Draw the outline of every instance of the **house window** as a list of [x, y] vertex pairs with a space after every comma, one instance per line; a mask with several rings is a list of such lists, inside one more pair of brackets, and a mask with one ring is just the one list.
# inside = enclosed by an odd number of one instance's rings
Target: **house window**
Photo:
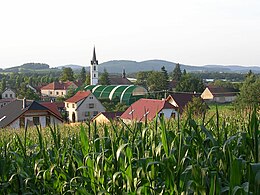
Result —
[[6, 99], [8, 96], [8, 94], [5, 94]]
[[94, 66], [94, 71], [96, 71], [96, 66]]
[[25, 126], [25, 117], [20, 117], [20, 128], [24, 128]]
[[94, 103], [90, 103], [89, 106], [89, 108], [94, 108]]
[[94, 79], [96, 76], [96, 74], [94, 74]]
[[51, 96], [52, 95], [52, 91], [50, 91]]
[[10, 98], [12, 98], [12, 94], [10, 94]]
[[50, 124], [50, 116], [46, 116], [46, 126], [49, 126]]
[[75, 104], [72, 104], [72, 108], [75, 108]]
[[62, 95], [64, 95], [64, 92], [61, 92]]
[[69, 108], [69, 103], [67, 103], [67, 108]]
[[96, 116], [98, 113], [98, 111], [94, 111], [93, 114], [93, 116]]
[[86, 112], [85, 113], [85, 117], [89, 117], [90, 116], [90, 112], [88, 111]]
[[39, 117], [33, 117], [33, 124], [35, 125], [39, 125], [40, 124]]
[[59, 95], [59, 92], [56, 92], [56, 95]]
[[160, 117], [164, 117], [164, 113], [160, 113], [159, 116]]
[[89, 99], [93, 99], [92, 95], [91, 97], [90, 95]]

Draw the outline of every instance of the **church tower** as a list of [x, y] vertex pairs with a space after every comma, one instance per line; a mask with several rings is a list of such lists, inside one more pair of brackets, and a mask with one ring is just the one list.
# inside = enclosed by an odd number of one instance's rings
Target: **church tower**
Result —
[[96, 58], [95, 48], [94, 46], [92, 61], [91, 59], [90, 74], [90, 84], [93, 85], [97, 85], [98, 83], [98, 62]]

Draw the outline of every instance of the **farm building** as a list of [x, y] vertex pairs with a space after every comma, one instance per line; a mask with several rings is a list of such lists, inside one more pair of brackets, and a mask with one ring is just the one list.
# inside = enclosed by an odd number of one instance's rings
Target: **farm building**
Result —
[[203, 99], [208, 102], [224, 103], [228, 103], [232, 102], [236, 99], [238, 92], [238, 91], [233, 88], [227, 88], [211, 85], [209, 87], [208, 85], [201, 95], [202, 99]]
[[113, 101], [118, 101], [125, 104], [129, 105], [134, 102], [141, 98], [142, 98], [147, 94], [147, 90], [143, 87], [135, 85], [87, 85], [84, 89], [85, 91], [89, 90], [99, 99], [109, 99]]

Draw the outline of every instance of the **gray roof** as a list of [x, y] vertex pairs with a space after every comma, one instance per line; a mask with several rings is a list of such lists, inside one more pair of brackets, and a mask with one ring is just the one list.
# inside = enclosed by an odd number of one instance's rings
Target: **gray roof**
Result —
[[49, 109], [44, 106], [40, 104], [35, 101], [32, 101], [26, 100], [26, 106], [23, 110], [23, 100], [18, 100], [18, 99], [8, 104], [0, 109], [0, 128], [3, 128], [9, 125], [23, 114], [27, 111], [30, 110], [44, 110], [48, 111], [52, 113]]

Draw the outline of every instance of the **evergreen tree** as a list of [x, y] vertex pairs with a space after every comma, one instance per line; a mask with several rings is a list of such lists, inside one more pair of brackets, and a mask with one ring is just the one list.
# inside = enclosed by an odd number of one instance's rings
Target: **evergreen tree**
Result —
[[68, 67], [69, 68], [64, 68], [62, 69], [62, 73], [60, 79], [62, 81], [73, 81], [74, 79], [74, 74], [72, 68]]
[[86, 74], [85, 85], [90, 85], [90, 74]]
[[109, 75], [106, 69], [104, 69], [104, 72], [100, 75], [99, 80], [98, 84], [99, 83], [101, 85], [109, 85], [110, 83], [109, 79]]
[[169, 85], [169, 81], [168, 83], [169, 77], [167, 71], [164, 66], [161, 68], [161, 72], [162, 72], [164, 77], [162, 81], [159, 82], [163, 82], [164, 89], [168, 89]]
[[80, 80], [83, 82], [81, 83], [85, 83], [86, 79], [86, 72], [85, 67], [82, 67], [80, 74]]
[[177, 63], [172, 73], [172, 79], [176, 81], [180, 81], [182, 76], [182, 73], [180, 68], [180, 64], [178, 63]]

